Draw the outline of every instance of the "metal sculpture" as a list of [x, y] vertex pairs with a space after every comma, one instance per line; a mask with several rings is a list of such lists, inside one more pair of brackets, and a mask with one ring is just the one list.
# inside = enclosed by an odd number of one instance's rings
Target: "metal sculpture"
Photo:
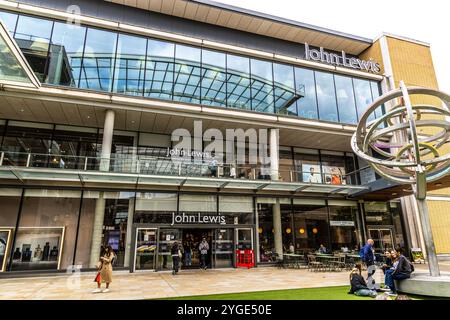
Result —
[[[450, 172], [450, 149], [446, 151], [449, 146], [445, 144], [449, 142], [450, 120], [450, 96], [442, 92], [432, 89], [417, 87], [406, 87], [402, 80], [399, 89], [391, 91], [380, 97], [370, 105], [361, 118], [351, 142], [353, 151], [364, 160], [382, 177], [399, 183], [412, 185], [417, 203], [428, 257], [430, 272], [431, 276], [440, 276], [439, 268], [434, 245], [426, 201], [427, 183], [439, 180]], [[374, 120], [374, 111], [388, 102], [392, 107], [386, 113]], [[420, 95], [421, 101], [433, 101], [429, 104], [411, 104], [410, 95]]]

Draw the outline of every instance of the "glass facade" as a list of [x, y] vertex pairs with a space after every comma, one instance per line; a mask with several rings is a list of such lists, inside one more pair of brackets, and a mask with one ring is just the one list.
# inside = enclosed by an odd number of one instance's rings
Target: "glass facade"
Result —
[[[4, 125], [0, 125], [0, 134], [1, 150], [4, 154], [2, 165], [9, 165], [35, 167], [45, 167], [65, 169], [98, 170], [100, 161], [102, 134], [101, 130], [94, 128], [16, 121], [7, 121]], [[356, 165], [353, 153], [335, 152], [324, 150], [300, 148], [294, 148], [287, 146], [279, 146], [279, 173], [281, 181], [290, 182], [303, 182], [350, 185], [357, 185], [359, 173], [355, 173]], [[180, 175], [180, 168], [167, 154], [167, 149], [170, 145], [170, 136], [124, 131], [117, 131], [113, 136], [111, 152], [110, 171], [117, 172], [168, 175]], [[231, 175], [229, 164], [219, 164], [220, 169], [217, 176], [225, 178], [229, 177], [251, 179], [269, 179], [262, 163], [255, 166], [241, 166], [235, 169], [237, 175]], [[192, 176], [210, 176], [207, 159], [197, 164], [182, 164], [181, 173]], [[248, 157], [248, 150], [244, 150], [245, 156]], [[158, 148], [155, 144], [161, 144]]]
[[78, 87], [80, 88], [191, 103], [250, 110], [268, 113], [277, 113], [311, 119], [354, 124], [365, 109], [379, 93], [379, 86], [376, 82], [364, 79], [345, 77], [335, 74], [286, 65], [263, 60], [179, 44], [88, 27], [70, 25], [61, 22], [21, 15], [17, 18], [16, 14], [1, 12], [0, 18], [5, 21], [8, 28], [15, 38], [31, 66], [40, 80], [49, 84]]
[[[169, 252], [171, 243], [176, 240], [184, 243], [194, 241], [192, 260], [199, 264], [197, 248], [201, 237], [206, 237], [212, 250], [208, 258], [208, 265], [216, 267], [233, 267], [233, 244], [241, 244], [237, 235], [248, 230], [248, 246], [258, 250], [258, 259], [261, 263], [274, 261], [275, 244], [274, 211], [280, 210], [283, 252], [293, 252], [303, 254], [315, 251], [322, 245], [330, 252], [348, 249], [352, 251], [360, 247], [365, 233], [375, 239], [377, 252], [389, 247], [405, 247], [399, 202], [382, 203], [378, 202], [364, 202], [366, 231], [362, 230], [358, 202], [319, 199], [257, 197], [240, 195], [194, 194], [167, 192], [104, 191], [100, 190], [22, 189], [1, 188], [0, 200], [3, 208], [0, 217], [0, 266], [4, 265], [3, 271], [63, 270], [76, 264], [86, 270], [94, 267], [103, 246], [111, 245], [118, 256], [114, 266], [118, 268], [132, 268], [136, 245], [134, 237], [138, 228], [145, 234], [154, 234], [152, 245], [154, 263], [147, 268], [171, 268], [172, 261]], [[225, 216], [223, 223], [173, 222], [174, 213], [180, 216]]]

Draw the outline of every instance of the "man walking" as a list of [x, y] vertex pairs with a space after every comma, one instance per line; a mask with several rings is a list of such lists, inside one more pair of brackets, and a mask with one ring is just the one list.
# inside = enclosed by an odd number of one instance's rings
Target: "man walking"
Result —
[[374, 265], [375, 257], [373, 246], [374, 246], [374, 240], [372, 239], [368, 239], [366, 244], [361, 250], [360, 255], [362, 259], [362, 260], [366, 265], [367, 269], [368, 268], [372, 265]]
[[200, 255], [201, 261], [201, 268], [205, 270], [206, 270], [207, 267], [206, 262], [207, 256], [209, 249], [209, 245], [204, 236], [199, 246]]
[[179, 269], [180, 255], [180, 248], [177, 241], [175, 241], [172, 246], [171, 249], [171, 254], [173, 263], [173, 267], [172, 274], [175, 275], [177, 274]]

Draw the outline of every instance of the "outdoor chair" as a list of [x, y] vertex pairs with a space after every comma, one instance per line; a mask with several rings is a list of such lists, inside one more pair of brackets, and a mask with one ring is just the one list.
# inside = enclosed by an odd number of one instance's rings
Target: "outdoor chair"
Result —
[[342, 271], [342, 270], [347, 268], [346, 261], [346, 255], [344, 254], [339, 254], [338, 253], [337, 258], [333, 263], [334, 263], [334, 268], [338, 271]]
[[285, 262], [282, 256], [281, 258], [278, 253], [272, 253], [272, 261], [274, 261], [277, 267], [277, 268], [282, 269], [280, 268], [285, 268]]
[[316, 261], [316, 257], [313, 255], [308, 255], [308, 270], [311, 271], [319, 271], [325, 268], [324, 264], [318, 261]]

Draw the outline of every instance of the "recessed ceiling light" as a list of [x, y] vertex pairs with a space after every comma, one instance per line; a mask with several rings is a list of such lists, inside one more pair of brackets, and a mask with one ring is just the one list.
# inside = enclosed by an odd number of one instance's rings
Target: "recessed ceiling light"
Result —
[[132, 120], [131, 123], [134, 124], [135, 122], [135, 120]]
[[20, 112], [24, 112], [24, 111], [23, 107], [21, 110], [20, 108]]
[[90, 119], [90, 115], [89, 116], [88, 114], [87, 119]]
[[397, 196], [398, 194], [399, 193], [394, 193], [396, 192], [392, 193], [392, 196]]

